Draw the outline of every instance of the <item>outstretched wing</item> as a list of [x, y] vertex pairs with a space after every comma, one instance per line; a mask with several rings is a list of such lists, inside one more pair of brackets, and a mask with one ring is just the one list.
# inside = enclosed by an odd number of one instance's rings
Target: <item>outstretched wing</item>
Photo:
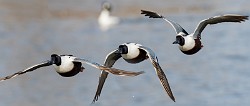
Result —
[[[97, 63], [93, 62], [90, 61], [82, 58], [75, 58], [74, 61], [81, 62], [83, 62], [94, 67], [98, 69], [103, 70], [102, 73], [100, 80], [99, 78], [99, 83], [98, 87], [97, 92], [94, 99], [92, 103], [93, 103], [98, 100], [99, 95], [100, 97], [101, 90], [104, 84], [105, 80], [106, 79], [108, 74], [107, 72], [111, 73], [115, 75], [126, 76], [136, 76], [141, 74], [145, 72], [143, 71], [137, 72], [127, 71], [119, 69], [113, 68], [109, 68], [113, 65], [110, 64], [115, 64], [113, 63], [116, 61], [112, 60], [114, 62], [108, 62], [106, 63], [111, 65], [110, 66], [110, 67], [103, 66]], [[112, 52], [111, 56], [115, 55]]]
[[86, 59], [80, 58], [78, 58], [76, 57], [73, 62], [80, 62], [85, 63], [89, 65], [98, 69], [106, 71], [115, 75], [126, 76], [136, 76], [145, 72], [142, 71], [138, 72], [128, 71], [123, 70], [114, 68], [109, 68], [101, 65], [95, 62], [92, 62]]
[[233, 14], [226, 14], [228, 15], [216, 16], [212, 17], [207, 19], [205, 19], [201, 21], [200, 22], [197, 26], [194, 32], [194, 38], [200, 38], [201, 33], [208, 24], [215, 24], [225, 22], [239, 22], [239, 23], [244, 21], [247, 20], [248, 20], [248, 16], [245, 16]]
[[149, 18], [161, 18], [165, 20], [166, 21], [171, 24], [171, 25], [175, 30], [177, 34], [177, 35], [181, 35], [180, 34], [184, 36], [189, 34], [178, 24], [168, 19], [167, 19], [163, 16], [155, 12], [148, 11], [144, 10], [141, 10], [141, 14], [145, 14], [145, 16], [149, 16]]
[[26, 69], [22, 71], [17, 72], [11, 75], [1, 78], [0, 77], [0, 81], [2, 81], [13, 78], [19, 75], [25, 74], [25, 73], [33, 71], [39, 68], [52, 65], [53, 64], [49, 61], [45, 61], [45, 62], [38, 64], [37, 64]]
[[[99, 76], [99, 81], [95, 96], [92, 102], [93, 103], [98, 100], [98, 99], [100, 95], [104, 84], [106, 79], [108, 76], [108, 72], [104, 71], [102, 71], [101, 74], [100, 78]], [[114, 64], [121, 56], [120, 54], [114, 53], [118, 50], [117, 49], [109, 53], [106, 57], [104, 64], [104, 66], [108, 67], [112, 67]]]
[[167, 93], [171, 99], [175, 102], [175, 99], [172, 92], [166, 76], [164, 72], [160, 66], [158, 62], [158, 60], [156, 56], [152, 50], [146, 47], [142, 46], [140, 46], [140, 50], [141, 49], [147, 52], [147, 54], [150, 60], [153, 65], [158, 76], [162, 85]]

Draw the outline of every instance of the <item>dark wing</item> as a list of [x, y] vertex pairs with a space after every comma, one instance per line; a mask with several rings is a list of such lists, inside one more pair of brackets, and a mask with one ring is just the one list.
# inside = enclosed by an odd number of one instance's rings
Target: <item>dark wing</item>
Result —
[[158, 76], [162, 85], [167, 93], [171, 99], [175, 102], [175, 99], [172, 92], [169, 84], [165, 74], [161, 67], [160, 66], [158, 62], [158, 60], [156, 56], [152, 50], [146, 47], [142, 46], [140, 46], [140, 50], [141, 49], [147, 52], [147, 54], [150, 60], [153, 65]]
[[52, 65], [53, 64], [49, 61], [45, 61], [45, 62], [38, 64], [37, 64], [26, 69], [22, 71], [17, 72], [11, 75], [1, 78], [0, 77], [0, 81], [2, 81], [13, 78], [19, 75], [25, 74], [25, 73], [33, 71], [39, 68]]
[[244, 21], [247, 20], [248, 20], [248, 16], [237, 15], [231, 14], [226, 14], [228, 15], [216, 16], [212, 17], [207, 19], [205, 19], [201, 21], [200, 22], [197, 26], [194, 32], [194, 38], [200, 38], [201, 33], [208, 24], [215, 24], [225, 22], [239, 22], [239, 23]]
[[180, 36], [180, 34], [184, 36], [189, 34], [178, 24], [170, 20], [165, 18], [165, 17], [161, 15], [156, 13], [156, 12], [147, 11], [145, 10], [141, 10], [141, 14], [145, 14], [145, 16], [149, 16], [149, 18], [161, 18], [165, 20], [166, 21], [171, 24], [171, 25], [175, 30], [178, 36], [179, 34]]
[[[108, 76], [108, 72], [104, 71], [102, 71], [101, 74], [100, 78], [99, 76], [99, 81], [95, 96], [92, 102], [93, 103], [98, 100], [98, 99], [100, 95], [104, 84], [106, 79]], [[119, 50], [117, 50], [117, 49], [109, 53], [106, 57], [104, 64], [104, 66], [108, 67], [112, 67], [116, 61], [120, 58], [121, 58], [121, 54], [114, 53]]]

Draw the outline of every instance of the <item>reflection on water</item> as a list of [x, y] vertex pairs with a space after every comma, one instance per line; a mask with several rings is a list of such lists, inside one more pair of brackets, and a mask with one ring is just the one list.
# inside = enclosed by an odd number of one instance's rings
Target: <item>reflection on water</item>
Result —
[[[226, 13], [236, 13], [249, 15], [249, 1], [245, 0], [237, 1], [236, 5], [233, 0], [226, 1], [224, 0], [200, 1], [192, 0], [183, 5], [181, 0], [153, 1], [112, 1], [114, 4], [114, 15], [122, 16], [122, 23], [116, 27], [106, 32], [101, 32], [96, 21], [100, 7], [101, 1], [66, 0], [62, 1], [56, 0], [45, 1], [41, 0], [34, 1], [30, 0], [20, 1], [16, 0], [8, 1], [0, 1], [0, 45], [1, 49], [0, 66], [1, 77], [15, 72], [45, 60], [49, 59], [52, 53], [63, 54], [72, 54], [79, 57], [83, 57], [101, 63], [104, 61], [106, 55], [120, 44], [127, 42], [137, 42], [153, 49], [158, 57], [159, 61], [169, 80], [171, 87], [176, 99], [176, 103], [171, 101], [161, 86], [152, 66], [149, 61], [145, 61], [136, 65], [132, 65], [120, 60], [113, 66], [128, 70], [145, 71], [146, 73], [137, 77], [119, 77], [112, 75], [108, 78], [99, 101], [93, 106], [110, 106], [114, 105], [125, 106], [142, 106], [163, 105], [208, 106], [215, 105], [219, 106], [223, 105], [232, 106], [238, 105], [245, 106], [249, 104], [250, 93], [249, 90], [250, 60], [249, 53], [249, 38], [248, 34], [249, 21], [240, 24], [234, 23], [227, 23], [209, 26], [202, 32], [202, 39], [204, 47], [200, 52], [195, 55], [189, 56], [182, 54], [175, 45], [171, 44], [175, 38], [175, 33], [170, 25], [159, 19], [149, 19], [140, 14], [140, 9], [145, 9], [158, 11], [180, 24], [190, 33], [199, 21], [210, 16]], [[86, 65], [86, 69], [83, 73], [71, 78], [63, 78], [54, 71], [52, 67], [46, 67], [1, 83], [0, 86], [0, 106], [19, 106], [21, 105], [34, 106], [52, 105], [67, 106], [71, 105], [80, 106], [85, 106], [90, 104], [94, 96], [100, 71]]]

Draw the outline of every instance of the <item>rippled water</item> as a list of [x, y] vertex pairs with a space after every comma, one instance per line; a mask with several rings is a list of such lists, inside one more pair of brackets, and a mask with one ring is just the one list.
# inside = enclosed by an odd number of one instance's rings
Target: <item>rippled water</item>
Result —
[[[29, 0], [20, 1], [16, 0], [8, 1], [1, 1], [0, 12], [0, 46], [1, 50], [0, 65], [0, 76], [2, 77], [49, 59], [52, 53], [63, 54], [70, 54], [95, 61], [102, 64], [106, 55], [120, 44], [127, 42], [135, 42], [149, 47], [155, 51], [161, 65], [167, 76], [176, 99], [176, 102], [172, 102], [165, 92], [160, 83], [150, 62], [146, 61], [135, 65], [129, 64], [122, 60], [118, 60], [114, 67], [124, 69], [138, 71], [145, 71], [146, 73], [137, 77], [122, 77], [110, 75], [105, 84], [101, 97], [93, 106], [151, 106], [155, 105], [159, 106], [163, 105], [176, 106], [236, 106], [234, 105], [247, 106], [250, 104], [250, 81], [250, 75], [249, 38], [249, 21], [240, 24], [236, 23], [226, 23], [206, 27], [202, 34], [202, 40], [205, 47], [198, 53], [191, 56], [184, 55], [178, 50], [177, 45], [172, 45], [175, 33], [171, 26], [162, 20], [158, 19], [149, 19], [140, 14], [140, 9], [145, 9], [157, 11], [180, 24], [190, 33], [195, 29], [196, 25], [200, 20], [216, 15], [226, 13], [235, 13], [249, 15], [249, 6], [250, 2], [246, 0], [222, 0], [202, 1], [192, 0], [184, 5], [182, 0], [152, 1], [139, 0], [137, 1], [112, 1], [115, 7], [113, 15], [122, 16], [122, 23], [106, 32], [101, 32], [96, 21], [100, 7], [101, 1], [87, 1], [79, 0], [63, 1], [55, 0], [45, 1], [39, 0], [35, 1]], [[0, 106], [42, 106], [46, 105], [51, 106], [87, 106], [91, 104], [98, 82], [100, 71], [85, 64], [86, 70], [73, 78], [64, 78], [57, 74], [52, 67], [46, 67], [1, 83], [0, 86]]]

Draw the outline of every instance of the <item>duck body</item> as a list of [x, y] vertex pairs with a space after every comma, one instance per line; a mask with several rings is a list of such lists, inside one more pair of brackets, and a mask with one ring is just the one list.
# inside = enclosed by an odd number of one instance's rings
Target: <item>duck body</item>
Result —
[[73, 57], [72, 55], [60, 55], [61, 61], [60, 65], [54, 64], [53, 65], [55, 69], [58, 74], [64, 77], [71, 77], [83, 71], [84, 67], [82, 67], [82, 63], [80, 62], [76, 62], [73, 60], [77, 57]]
[[179, 44], [179, 48], [181, 51], [183, 53], [187, 55], [191, 55], [197, 53], [203, 46], [200, 39], [193, 38], [193, 35], [192, 34], [184, 36], [180, 35], [176, 36], [176, 41], [172, 43], [175, 44]]
[[145, 51], [141, 49], [139, 49], [139, 46], [143, 46], [142, 45], [134, 43], [125, 43], [119, 46], [119, 50], [123, 59], [129, 63], [136, 64], [134, 63], [139, 63], [147, 59], [148, 57], [146, 51]]

